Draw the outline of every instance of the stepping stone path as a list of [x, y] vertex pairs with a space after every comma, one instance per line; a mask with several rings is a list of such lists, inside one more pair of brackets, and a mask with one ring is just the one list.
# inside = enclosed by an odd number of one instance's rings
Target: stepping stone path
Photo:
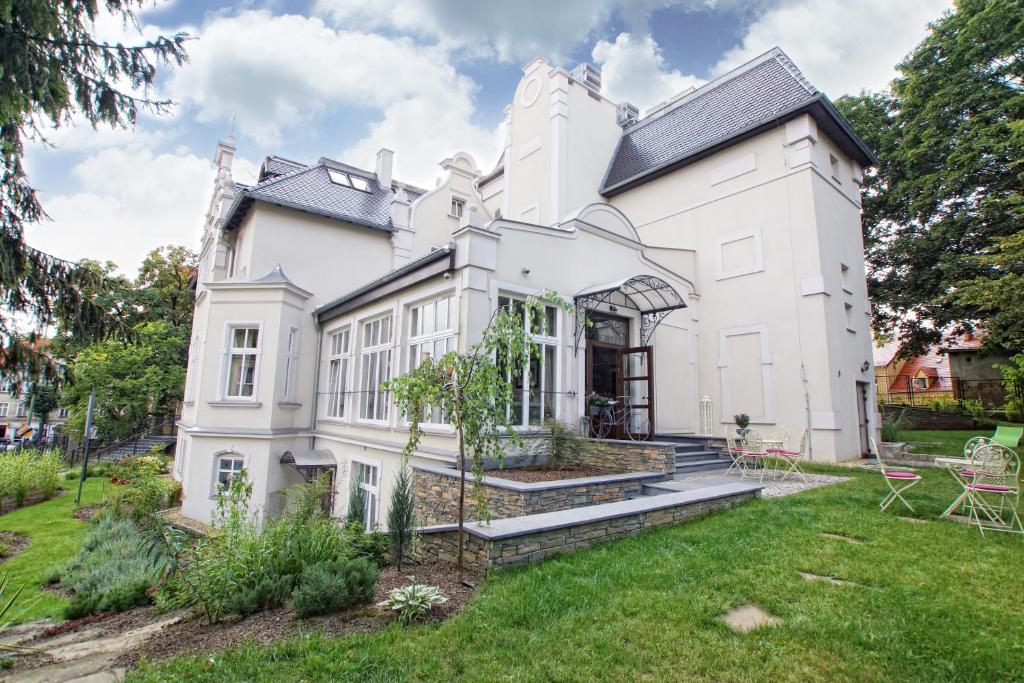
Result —
[[826, 538], [842, 541], [853, 544], [863, 544], [862, 540], [852, 537], [834, 533], [826, 532], [822, 532], [821, 535]]
[[734, 631], [741, 633], [747, 633], [764, 626], [778, 625], [782, 623], [780, 619], [764, 611], [755, 604], [746, 604], [735, 607], [722, 616], [722, 620]]
[[840, 579], [829, 576], [816, 574], [807, 572], [798, 572], [806, 581], [822, 581], [830, 583], [834, 585], [853, 586], [858, 586], [860, 585], [853, 582]]

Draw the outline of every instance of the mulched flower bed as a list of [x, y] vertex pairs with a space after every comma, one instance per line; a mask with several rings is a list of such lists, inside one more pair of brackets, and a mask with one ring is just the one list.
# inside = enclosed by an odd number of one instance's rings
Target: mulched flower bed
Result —
[[21, 508], [50, 500], [66, 493], [67, 489], [58, 488], [52, 497], [46, 498], [37, 492], [29, 493], [22, 506], [16, 506], [16, 496], [10, 495], [0, 499], [0, 515], [8, 513]]
[[73, 511], [73, 516], [81, 521], [86, 522], [90, 521], [100, 510], [100, 506], [88, 506], [86, 507], [80, 507]]
[[[374, 631], [397, 618], [388, 610], [376, 607], [376, 603], [383, 600], [389, 590], [410, 583], [409, 576], [415, 575], [417, 583], [437, 586], [448, 601], [431, 611], [426, 620], [430, 622], [441, 621], [459, 612], [476, 590], [457, 581], [454, 566], [443, 563], [405, 565], [400, 573], [393, 566], [382, 570], [372, 603], [330, 615], [301, 619], [288, 607], [265, 611], [243, 618], [229, 618], [210, 625], [201, 617], [195, 616], [165, 627], [138, 649], [122, 657], [115, 663], [119, 666], [134, 666], [143, 655], [154, 661], [179, 655], [207, 653], [236, 646], [243, 638], [263, 646], [284, 638], [296, 636], [318, 629], [329, 635], [344, 635]], [[168, 616], [153, 614], [150, 608], [121, 613], [134, 626], [141, 626], [138, 613], [149, 613], [149, 621], [155, 621]], [[105, 622], [102, 628], [112, 634], [124, 629], [124, 624], [114, 628], [112, 622]], [[480, 577], [466, 573], [466, 580], [473, 585], [479, 585]]]
[[0, 562], [8, 560], [17, 555], [27, 547], [30, 542], [29, 537], [12, 532], [0, 531]]
[[624, 471], [604, 468], [578, 467], [576, 468], [521, 468], [499, 469], [487, 470], [483, 473], [487, 476], [521, 482], [544, 482], [624, 473]]

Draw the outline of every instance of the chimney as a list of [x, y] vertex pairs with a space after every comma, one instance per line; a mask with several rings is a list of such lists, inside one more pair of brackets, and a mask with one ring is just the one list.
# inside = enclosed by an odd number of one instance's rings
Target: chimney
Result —
[[601, 71], [589, 63], [581, 63], [571, 71], [571, 78], [575, 81], [581, 84], [593, 93], [599, 94], [601, 89]]
[[639, 111], [636, 106], [628, 102], [622, 102], [617, 105], [616, 112], [616, 120], [618, 125], [624, 129], [637, 122], [639, 115]]
[[379, 185], [384, 188], [390, 188], [393, 178], [393, 167], [394, 151], [382, 147], [377, 153], [376, 162], [376, 175]]

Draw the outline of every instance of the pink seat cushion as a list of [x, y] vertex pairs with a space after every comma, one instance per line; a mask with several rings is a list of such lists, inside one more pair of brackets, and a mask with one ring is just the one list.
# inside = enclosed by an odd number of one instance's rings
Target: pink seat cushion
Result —
[[906, 472], [885, 472], [884, 475], [886, 478], [895, 479], [917, 479], [920, 477], [914, 473]]
[[960, 471], [961, 475], [970, 477], [975, 476], [976, 472], [972, 470], [964, 470]]
[[800, 452], [783, 449], [768, 449], [768, 452], [774, 454], [786, 456], [801, 456]]
[[974, 490], [994, 492], [1009, 492], [1013, 490], [1010, 487], [984, 484], [972, 484], [967, 484], [967, 488]]

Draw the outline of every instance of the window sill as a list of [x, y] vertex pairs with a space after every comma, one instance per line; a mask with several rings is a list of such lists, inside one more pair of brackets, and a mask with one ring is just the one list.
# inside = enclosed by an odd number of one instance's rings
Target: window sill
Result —
[[250, 408], [258, 408], [262, 407], [262, 403], [258, 401], [223, 399], [225, 400], [208, 401], [207, 404], [214, 407], [227, 407]]
[[294, 409], [301, 408], [303, 404], [298, 402], [288, 401], [280, 401], [277, 403], [278, 407], [289, 409]]
[[182, 405], [191, 406], [195, 404], [195, 400], [193, 399], [189, 399], [191, 400], [184, 400]]
[[358, 420], [352, 424], [352, 426], [383, 430], [390, 430], [391, 428], [389, 423], [385, 421], [378, 421]]
[[449, 218], [453, 218], [461, 221], [462, 217], [451, 213], [450, 213], [448, 214], [447, 214]]

